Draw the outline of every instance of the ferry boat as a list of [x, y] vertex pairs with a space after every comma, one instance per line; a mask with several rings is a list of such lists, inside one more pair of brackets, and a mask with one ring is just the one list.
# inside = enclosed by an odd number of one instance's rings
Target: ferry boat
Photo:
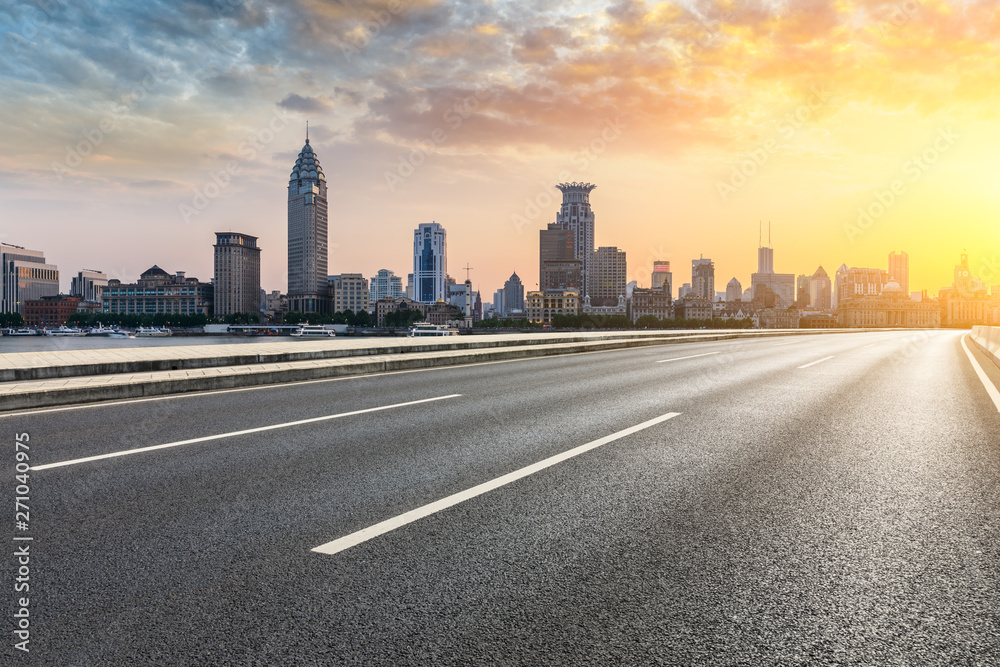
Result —
[[129, 331], [119, 330], [114, 330], [107, 334], [108, 338], [123, 339], [136, 339], [136, 334]]
[[295, 337], [306, 338], [310, 338], [335, 337], [335, 331], [328, 329], [321, 325], [301, 325], [298, 329], [294, 330], [290, 335]]
[[41, 334], [37, 330], [26, 328], [20, 328], [15, 330], [13, 329], [8, 330], [5, 335], [12, 336], [35, 336]]
[[435, 325], [427, 323], [417, 323], [409, 327], [407, 337], [423, 337], [452, 336], [459, 335], [459, 330], [441, 325]]
[[140, 327], [135, 331], [135, 337], [164, 337], [171, 336], [172, 334], [171, 330], [167, 328], [158, 328], [154, 327], [150, 328]]

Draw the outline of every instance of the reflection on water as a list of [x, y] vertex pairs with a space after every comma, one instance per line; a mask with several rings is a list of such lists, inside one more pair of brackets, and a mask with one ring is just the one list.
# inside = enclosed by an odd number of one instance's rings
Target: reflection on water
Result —
[[114, 339], [103, 336], [71, 337], [36, 336], [0, 336], [0, 354], [11, 353], [75, 350], [112, 349], [147, 347], [160, 347], [251, 343], [258, 344], [276, 342], [289, 342], [297, 339], [287, 336], [175, 336], [159, 338]]

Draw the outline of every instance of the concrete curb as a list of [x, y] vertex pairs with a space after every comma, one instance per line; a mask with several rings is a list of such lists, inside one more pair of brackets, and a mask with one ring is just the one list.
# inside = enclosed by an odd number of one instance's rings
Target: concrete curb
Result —
[[[389, 354], [403, 354], [453, 350], [468, 350], [611, 340], [647, 338], [660, 340], [729, 334], [741, 337], [758, 337], [853, 332], [860, 330], [827, 329], [821, 330], [724, 330], [697, 332], [689, 330], [666, 330], [511, 335], [500, 339], [468, 336], [433, 339], [372, 339], [372, 343], [363, 347], [338, 347], [323, 349], [281, 351], [247, 354], [242, 345], [207, 346], [185, 356], [135, 359], [117, 362], [99, 362], [79, 361], [69, 358], [46, 365], [24, 361], [24, 365], [0, 367], [0, 383], [62, 378], [250, 365]], [[113, 351], [118, 356], [138, 355], [147, 356], [154, 349], [169, 353], [170, 348], [118, 348]], [[59, 352], [32, 353], [12, 353], [9, 358], [16, 361], [20, 357], [59, 356]], [[294, 347], [307, 342], [290, 342], [283, 347]], [[72, 356], [77, 357], [93, 350], [76, 352]]]
[[[304, 358], [288, 358], [296, 355], [278, 354], [280, 361], [258, 361], [263, 355], [246, 355], [247, 363], [220, 368], [215, 372], [195, 377], [185, 376], [189, 371], [198, 371], [199, 367], [163, 370], [158, 368], [139, 371], [149, 377], [133, 378], [121, 373], [95, 373], [86, 383], [73, 386], [54, 386], [57, 380], [33, 379], [7, 393], [0, 392], [0, 411], [7, 411], [225, 389], [401, 371], [479, 363], [652, 346], [793, 335], [800, 332], [770, 331], [739, 331], [727, 330], [717, 333], [685, 333], [665, 336], [649, 335], [638, 337], [602, 336], [571, 340], [534, 340], [517, 345], [498, 346], [496, 341], [484, 341], [487, 345], [450, 345], [407, 346], [405, 352], [394, 348], [377, 354], [336, 355], [331, 358], [304, 353]], [[856, 330], [803, 330], [800, 334], [860, 332]]]
[[731, 333], [662, 338], [656, 337], [531, 345], [473, 350], [451, 350], [402, 354], [389, 354], [329, 359], [327, 363], [316, 366], [314, 360], [298, 361], [302, 365], [289, 368], [287, 362], [276, 368], [255, 368], [249, 364], [222, 369], [221, 373], [199, 377], [175, 377], [180, 371], [162, 371], [150, 373], [155, 377], [136, 379], [118, 375], [105, 376], [103, 384], [52, 388], [49, 382], [38, 382], [38, 389], [26, 385], [23, 391], [0, 396], [0, 411], [38, 408], [72, 404], [146, 397], [322, 379], [478, 363], [662, 345], [735, 339], [743, 336]]

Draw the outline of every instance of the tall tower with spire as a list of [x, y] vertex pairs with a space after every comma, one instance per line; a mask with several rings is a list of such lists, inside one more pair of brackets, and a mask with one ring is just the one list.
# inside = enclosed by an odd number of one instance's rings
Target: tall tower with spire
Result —
[[291, 172], [288, 188], [288, 290], [289, 310], [307, 313], [330, 313], [330, 302], [327, 284], [328, 262], [328, 208], [326, 179], [319, 161], [310, 144], [307, 131], [306, 141]]

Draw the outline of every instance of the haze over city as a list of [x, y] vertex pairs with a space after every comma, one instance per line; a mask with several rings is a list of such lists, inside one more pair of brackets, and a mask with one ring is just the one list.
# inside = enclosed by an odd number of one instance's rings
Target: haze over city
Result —
[[647, 287], [653, 260], [670, 260], [678, 272], [700, 254], [714, 259], [720, 284], [735, 275], [745, 286], [755, 268], [759, 223], [771, 221], [776, 270], [798, 274], [841, 265], [882, 267], [893, 249], [910, 254], [910, 290], [949, 287], [958, 255], [967, 247], [973, 272], [988, 274], [1000, 247], [1000, 197], [993, 181], [998, 129], [997, 12], [992, 2], [759, 2], [595, 3], [295, 2], [273, 7], [261, 2], [152, 3], [96, 2], [77, 7], [54, 0], [0, 9], [3, 99], [0, 103], [0, 202], [5, 218], [1, 240], [43, 250], [66, 282], [80, 268], [95, 268], [129, 282], [153, 264], [207, 280], [211, 277], [213, 232], [231, 230], [260, 237], [263, 289], [286, 289], [286, 185], [309, 120], [311, 143], [323, 163], [330, 189], [330, 272], [410, 271], [413, 227], [435, 220], [447, 228], [451, 267], [472, 264], [475, 287], [487, 298], [516, 269], [531, 289], [537, 284], [538, 231], [555, 218], [561, 181], [595, 182], [596, 245], [617, 245], [629, 254], [628, 277]]

